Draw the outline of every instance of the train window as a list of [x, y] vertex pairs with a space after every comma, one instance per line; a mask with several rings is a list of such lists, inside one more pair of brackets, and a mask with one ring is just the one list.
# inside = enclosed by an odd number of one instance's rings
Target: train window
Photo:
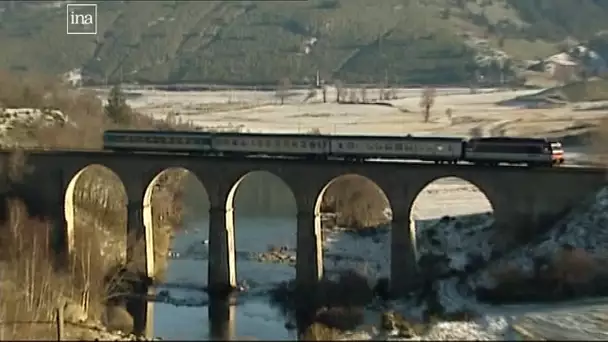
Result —
[[292, 145], [291, 143], [292, 148], [297, 148], [298, 146], [298, 145], [297, 141], [292, 141]]
[[275, 146], [276, 147], [280, 147], [281, 145], [281, 141], [277, 139], [274, 140]]
[[349, 142], [348, 141], [347, 146], [349, 149], [354, 149], [355, 147], [355, 146], [354, 142]]
[[301, 141], [300, 143], [300, 147], [302, 148], [306, 148], [307, 146], [306, 141]]
[[395, 150], [399, 151], [403, 151], [403, 144], [401, 143], [396, 143], [395, 146]]
[[343, 143], [338, 143], [338, 147], [341, 149], [343, 149]]
[[309, 147], [312, 149], [316, 148], [316, 143], [313, 141], [312, 140], [309, 144]]
[[385, 150], [388, 151], [392, 151], [393, 149], [393, 148], [392, 144], [388, 143], [386, 143], [384, 147]]
[[237, 146], [238, 146], [238, 141], [235, 139], [232, 140], [232, 145]]

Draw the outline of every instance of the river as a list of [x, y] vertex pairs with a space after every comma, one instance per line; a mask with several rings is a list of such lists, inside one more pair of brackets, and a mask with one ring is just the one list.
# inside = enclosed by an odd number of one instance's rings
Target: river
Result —
[[[267, 290], [284, 281], [295, 278], [295, 268], [287, 264], [265, 263], [248, 260], [247, 254], [253, 252], [267, 252], [270, 246], [285, 246], [295, 250], [296, 236], [296, 215], [295, 200], [286, 186], [275, 177], [267, 173], [260, 172], [251, 174], [241, 184], [235, 195], [235, 244], [237, 252], [237, 280], [246, 282], [251, 288], [246, 295], [240, 297], [234, 311], [235, 321], [234, 337], [254, 337], [258, 339], [293, 340], [297, 333], [285, 327], [287, 322], [280, 310], [269, 304]], [[157, 293], [167, 289], [173, 299], [181, 299], [198, 306], [179, 306], [163, 303], [154, 303], [154, 335], [166, 339], [197, 340], [209, 338], [210, 330], [206, 293], [198, 289], [176, 289], [175, 285], [185, 287], [204, 287], [207, 283], [207, 246], [202, 242], [208, 239], [208, 202], [205, 191], [199, 183], [194, 182], [185, 197], [189, 209], [183, 231], [175, 235], [172, 250], [180, 255], [170, 260], [166, 278], [168, 286], [156, 288]], [[333, 232], [325, 235], [328, 249], [325, 257], [338, 254], [343, 258], [338, 266], [335, 260], [325, 262], [326, 272], [347, 267], [368, 267], [373, 276], [388, 276], [388, 250], [376, 239], [355, 237], [351, 234]], [[388, 230], [383, 234], [388, 238]]]
[[[232, 338], [239, 339], [247, 338], [277, 340], [293, 340], [298, 336], [279, 308], [271, 306], [266, 291], [280, 282], [295, 278], [295, 269], [290, 265], [253, 262], [245, 256], [250, 252], [266, 252], [269, 245], [295, 247], [296, 233], [295, 204], [290, 202], [288, 192], [279, 182], [260, 181], [259, 177], [256, 182], [243, 182], [243, 192], [236, 194], [235, 207], [236, 215], [235, 242], [237, 253], [237, 277], [240, 282], [246, 281], [252, 290], [238, 298], [230, 310], [210, 320], [206, 294], [200, 289], [206, 285], [207, 275], [206, 244], [208, 223], [204, 201], [189, 199], [199, 204], [199, 209], [185, 223], [184, 230], [175, 237], [172, 249], [180, 255], [169, 261], [166, 285], [156, 289], [157, 293], [167, 289], [173, 299], [182, 300], [189, 305], [154, 303], [153, 335], [166, 340], [199, 340]], [[476, 323], [447, 323], [438, 325], [440, 331], [423, 339], [513, 339], [519, 336], [511, 327], [515, 325], [528, 331], [553, 338], [570, 337], [594, 339], [603, 338], [608, 315], [604, 315], [605, 306], [598, 306], [596, 301], [578, 301], [573, 303], [524, 305], [497, 307], [482, 305], [483, 318]], [[361, 237], [342, 232], [331, 232], [324, 237], [327, 242], [325, 268], [327, 272], [347, 268], [363, 269], [372, 277], [388, 276], [389, 259], [388, 241], [389, 231], [385, 230], [377, 237]], [[454, 216], [486, 212], [491, 208], [485, 196], [469, 183], [454, 179], [438, 181], [428, 186], [415, 202], [414, 213], [419, 228], [427, 220], [448, 215]], [[476, 220], [478, 226], [480, 218], [464, 221], [471, 227]], [[327, 259], [331, 255], [340, 255], [342, 262], [336, 263], [335, 258]], [[558, 320], [550, 317], [559, 311], [563, 313]]]

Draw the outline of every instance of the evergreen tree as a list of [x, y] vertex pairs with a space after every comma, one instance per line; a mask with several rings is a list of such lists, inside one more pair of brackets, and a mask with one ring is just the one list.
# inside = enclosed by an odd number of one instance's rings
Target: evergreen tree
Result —
[[120, 124], [127, 124], [130, 122], [131, 114], [131, 109], [126, 102], [126, 97], [119, 85], [115, 85], [110, 91], [108, 98], [108, 102], [105, 107], [105, 112], [108, 117], [114, 122]]

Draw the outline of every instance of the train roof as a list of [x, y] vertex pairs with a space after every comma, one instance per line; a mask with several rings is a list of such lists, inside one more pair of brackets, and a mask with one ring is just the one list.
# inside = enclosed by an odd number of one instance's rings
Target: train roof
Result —
[[159, 130], [149, 130], [126, 129], [119, 129], [117, 130], [105, 130], [103, 134], [161, 134], [172, 135], [195, 134], [211, 134], [211, 132], [201, 131], [194, 131], [196, 130], [188, 131], [183, 130], [179, 131]]
[[212, 135], [225, 136], [245, 136], [268, 137], [321, 137], [351, 139], [367, 139], [371, 140], [386, 139], [384, 140], [393, 139], [404, 139], [419, 140], [423, 139], [427, 140], [444, 141], [461, 141], [465, 138], [451, 137], [419, 136], [405, 135], [394, 135], [390, 136], [382, 135], [346, 135], [324, 134], [293, 133], [253, 133], [249, 132], [245, 133], [233, 132], [213, 132]]
[[510, 143], [517, 142], [542, 143], [546, 143], [550, 141], [546, 138], [537, 138], [515, 137], [482, 137], [480, 138], [472, 138], [468, 141], [477, 142], [506, 142]]
[[146, 130], [124, 129], [116, 129], [114, 130], [106, 130], [103, 134], [151, 134], [174, 135], [183, 135], [187, 134], [208, 135], [234, 137], [242, 136], [259, 137], [277, 137], [281, 138], [308, 137], [314, 138], [315, 137], [340, 138], [345, 139], [357, 139], [380, 140], [392, 140], [397, 139], [404, 140], [412, 140], [443, 141], [460, 142], [466, 139], [462, 137], [430, 136], [414, 136], [409, 134], [405, 135], [357, 135], [351, 134], [345, 135], [323, 134], [293, 133], [273, 133], [239, 132], [226, 132], [192, 131]]

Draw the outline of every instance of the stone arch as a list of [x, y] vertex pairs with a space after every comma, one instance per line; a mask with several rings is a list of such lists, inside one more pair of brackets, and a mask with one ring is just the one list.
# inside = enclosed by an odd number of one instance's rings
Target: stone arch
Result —
[[[97, 168], [105, 170], [103, 172], [110, 172], [120, 185], [120, 189], [123, 195], [123, 202], [126, 203], [127, 199], [126, 189], [123, 182], [117, 174], [111, 169], [101, 164], [90, 164], [77, 171], [71, 179], [66, 189], [64, 197], [64, 212], [66, 224], [66, 230], [64, 235], [67, 249], [67, 254], [70, 255], [74, 252], [75, 244], [76, 209], [76, 191], [79, 180], [81, 180], [83, 175], [87, 172], [91, 172]], [[125, 233], [126, 231], [126, 207], [123, 206], [125, 213]]]
[[[393, 212], [393, 206], [386, 190], [381, 184], [362, 174], [352, 173], [346, 173], [335, 177], [325, 184], [316, 197], [314, 209], [314, 231], [317, 238], [317, 245], [322, 259], [323, 248], [321, 248], [323, 240], [322, 217], [324, 203], [324, 198], [332, 191], [332, 187], [339, 186], [346, 190], [347, 202], [360, 202], [358, 203], [346, 203], [343, 205], [355, 205], [359, 207], [353, 211], [362, 210], [371, 210], [375, 211], [369, 222], [371, 224], [363, 228], [374, 227], [391, 224]], [[388, 247], [386, 255], [380, 255], [373, 253], [383, 260], [366, 260], [369, 262], [377, 262], [379, 269], [377, 275], [383, 273], [390, 273], [389, 269], [384, 267], [389, 265], [390, 255]], [[334, 207], [338, 211], [342, 210], [338, 207]], [[383, 221], [377, 220], [383, 216]], [[379, 201], [379, 203], [373, 203]]]
[[[475, 181], [464, 177], [453, 175], [446, 175], [444, 176], [439, 176], [431, 179], [422, 184], [422, 186], [417, 189], [413, 192], [414, 194], [409, 210], [410, 218], [415, 218], [411, 215], [413, 215], [416, 208], [417, 200], [419, 200], [426, 190], [435, 183], [440, 181], [447, 180], [457, 181], [461, 183], [465, 183], [469, 185], [472, 185], [475, 190], [482, 195], [485, 201], [489, 208], [485, 208], [492, 212], [496, 209], [496, 205], [493, 194], [492, 194], [490, 189], [485, 189], [482, 185]], [[460, 185], [456, 185], [456, 187], [464, 185], [462, 184]], [[455, 190], [460, 190], [456, 188]]]
[[[454, 217], [460, 217], [453, 227], [458, 230], [463, 223], [468, 229], [473, 223], [462, 220], [473, 220], [483, 231], [488, 226], [492, 225], [496, 206], [495, 196], [490, 188], [483, 187], [480, 183], [462, 176], [450, 175], [445, 175], [432, 178], [425, 182], [415, 191], [409, 208], [410, 226], [410, 233], [413, 238], [414, 249], [418, 258], [422, 257], [418, 253], [419, 244], [427, 245], [431, 239], [436, 239], [437, 234], [443, 234], [446, 239], [451, 233], [444, 224], [420, 225], [424, 221], [431, 223], [437, 220], [450, 220]], [[460, 203], [449, 203], [445, 206], [451, 207], [452, 212], [446, 212], [436, 208], [431, 208], [426, 212], [422, 212], [419, 216], [415, 216], [416, 210], [425, 205], [423, 201], [431, 203], [435, 206], [442, 206], [442, 201], [448, 201], [457, 196]], [[432, 230], [436, 227], [447, 228], [443, 230]], [[430, 216], [430, 212], [440, 214], [436, 216]], [[470, 210], [473, 206], [482, 210]], [[478, 216], [481, 214], [487, 214], [486, 218]], [[464, 193], [470, 194], [463, 200]], [[432, 189], [432, 185], [437, 185], [437, 189]], [[460, 206], [454, 208], [455, 204]], [[444, 181], [445, 183], [438, 183]]]
[[[380, 199], [382, 201], [379, 206], [384, 206], [390, 213], [392, 216], [393, 209], [386, 192], [380, 185], [370, 178], [360, 174], [352, 173], [346, 173], [333, 178], [328, 182], [326, 184], [319, 193], [316, 198], [314, 210], [315, 216], [319, 216], [322, 213], [324, 197], [332, 187], [338, 185], [341, 181], [345, 181], [343, 188], [347, 189], [347, 192], [354, 188], [347, 186], [358, 183], [367, 188], [366, 191], [376, 191], [376, 200]], [[367, 193], [363, 194], [358, 194], [355, 192], [352, 196], [365, 198], [365, 195], [371, 195]], [[387, 217], [387, 223], [391, 219]], [[389, 216], [387, 211], [385, 216]], [[366, 208], [370, 210], [374, 208]]]
[[[145, 247], [146, 271], [149, 276], [155, 275], [158, 270], [156, 268], [156, 259], [162, 260], [162, 251], [156, 251], [160, 248], [168, 250], [170, 241], [170, 235], [166, 234], [161, 237], [155, 236], [155, 231], [158, 232], [161, 227], [155, 227], [153, 200], [154, 191], [157, 187], [163, 176], [167, 176], [172, 172], [180, 172], [177, 177], [186, 177], [178, 181], [183, 182], [196, 181], [200, 186], [207, 204], [209, 203], [209, 195], [207, 189], [202, 181], [197, 177], [195, 173], [188, 169], [183, 167], [169, 167], [157, 173], [148, 184], [145, 190], [143, 198], [142, 209], [143, 220], [145, 231]], [[162, 214], [160, 214], [160, 219], [163, 219]], [[182, 216], [185, 212], [181, 211]], [[192, 177], [189, 180], [187, 177]]]
[[251, 170], [245, 174], [239, 177], [239, 178], [232, 186], [228, 194], [226, 204], [226, 211], [234, 211], [234, 202], [239, 191], [239, 187], [243, 184], [243, 181], [250, 177], [257, 175], [260, 176], [267, 177], [267, 179], [272, 179], [280, 183], [279, 187], [289, 190], [291, 201], [294, 205], [294, 208], [297, 212], [297, 204], [294, 191], [287, 181], [280, 176], [270, 171], [264, 170]]
[[[236, 241], [241, 240], [239, 236], [244, 237], [235, 231], [239, 206], [245, 203], [236, 203], [238, 199], [253, 203], [270, 200], [274, 197], [276, 201], [268, 203], [271, 206], [278, 206], [280, 210], [270, 210], [264, 213], [264, 217], [278, 215], [281, 208], [288, 211], [285, 216], [294, 217], [293, 223], [296, 224], [296, 218], [297, 206], [296, 197], [293, 189], [285, 179], [279, 175], [270, 171], [257, 169], [251, 170], [242, 175], [238, 179], [232, 186], [227, 196], [225, 210], [225, 221], [226, 229], [233, 247], [233, 256], [237, 245]], [[286, 232], [292, 233], [292, 229], [285, 229], [279, 234], [273, 234], [273, 238], [281, 240], [261, 240], [257, 246], [247, 246], [256, 249], [247, 251], [262, 253], [268, 251], [268, 246], [272, 244], [288, 245], [288, 250], [284, 253], [290, 253], [290, 246], [292, 242], [292, 236], [295, 244], [296, 231], [294, 225], [293, 235], [285, 236], [281, 233]], [[246, 213], [249, 218], [257, 215], [264, 205], [258, 205], [258, 210], [254, 209]], [[277, 205], [276, 198], [286, 202], [287, 206]], [[244, 183], [248, 180], [256, 180], [257, 177], [258, 183]], [[255, 184], [265, 184], [264, 188], [260, 189]], [[269, 188], [269, 193], [259, 193]], [[273, 182], [275, 186], [268, 186], [269, 182]], [[253, 189], [247, 187], [248, 184], [252, 184]], [[282, 194], [286, 194], [290, 199], [286, 199]], [[236, 270], [237, 264], [233, 261]], [[241, 194], [246, 197], [239, 198]], [[256, 199], [254, 196], [261, 197]], [[240, 190], [246, 190], [241, 193]], [[252, 190], [256, 192], [252, 194]]]

